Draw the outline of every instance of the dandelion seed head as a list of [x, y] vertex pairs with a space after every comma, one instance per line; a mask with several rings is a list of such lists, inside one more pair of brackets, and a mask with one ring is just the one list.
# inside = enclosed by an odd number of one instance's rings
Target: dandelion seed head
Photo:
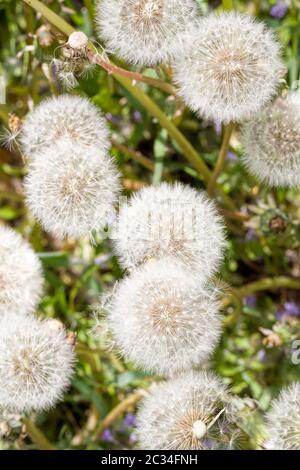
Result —
[[32, 316], [13, 316], [3, 316], [0, 321], [0, 407], [15, 412], [25, 412], [46, 410], [53, 406], [61, 398], [69, 383], [73, 368], [74, 358], [73, 348], [68, 341], [65, 330], [61, 328], [52, 327], [52, 320], [41, 321]]
[[47, 231], [60, 238], [69, 237], [78, 238], [103, 229], [111, 216], [119, 191], [119, 180], [117, 170], [112, 160], [106, 153], [102, 153], [96, 146], [86, 146], [64, 139], [39, 152], [29, 168], [29, 172], [25, 184], [28, 205], [34, 215]]
[[[23, 123], [20, 139], [25, 155], [29, 157], [34, 157], [36, 153], [53, 145], [60, 139], [68, 137], [74, 144], [88, 145], [98, 145], [99, 150], [105, 151], [110, 147], [108, 129], [105, 121], [97, 107], [92, 104], [88, 99], [81, 97], [68, 95], [67, 94], [45, 100], [30, 112]], [[64, 78], [66, 80], [72, 80], [71, 74]]]
[[222, 219], [218, 214], [214, 204], [206, 198], [204, 194], [197, 191], [186, 185], [180, 184], [171, 185], [164, 183], [159, 186], [144, 188], [138, 192], [125, 204], [121, 207], [115, 230], [112, 233], [115, 249], [122, 265], [126, 268], [131, 269], [153, 257], [157, 259], [166, 256], [174, 256], [186, 267], [195, 271], [203, 278], [210, 276], [218, 269], [223, 256], [225, 241]]
[[288, 387], [282, 390], [278, 398], [271, 403], [271, 410], [266, 414], [267, 426], [267, 432], [268, 438], [266, 444], [267, 449], [272, 450], [300, 450], [300, 382], [295, 382]]
[[290, 92], [285, 98], [278, 98], [275, 102], [264, 109], [260, 113], [243, 124], [241, 138], [245, 153], [243, 160], [249, 171], [255, 175], [260, 180], [272, 186], [287, 186], [296, 187], [300, 185], [300, 92]]
[[226, 388], [218, 377], [212, 373], [202, 372], [187, 372], [173, 379], [158, 385], [142, 403], [137, 416], [137, 430], [140, 447], [147, 450], [205, 450], [228, 449], [234, 446], [232, 437], [237, 435], [237, 429], [227, 415], [227, 407], [230, 402], [230, 395]]
[[174, 78], [178, 85], [180, 94], [185, 102], [195, 111], [205, 118], [217, 120], [227, 123], [231, 121], [238, 121], [247, 118], [268, 103], [276, 92], [279, 81], [282, 75], [283, 67], [280, 57], [280, 48], [271, 31], [267, 30], [263, 23], [256, 22], [252, 17], [234, 12], [217, 14], [212, 14], [200, 20], [197, 28], [191, 28], [184, 52], [176, 58]]
[[0, 319], [5, 313], [24, 314], [32, 313], [41, 296], [43, 281], [41, 264], [37, 256], [27, 242], [19, 234], [7, 227], [0, 226]]
[[122, 58], [133, 64], [147, 66], [170, 61], [181, 49], [186, 31], [198, 18], [201, 9], [195, 0], [98, 0], [97, 5], [97, 14], [96, 18], [99, 34], [106, 42], [108, 48]]
[[207, 359], [218, 342], [221, 328], [218, 310], [218, 292], [216, 287], [211, 285], [203, 285], [196, 276], [188, 275], [185, 269], [170, 257], [156, 261], [150, 262], [139, 268], [117, 285], [108, 308], [108, 322], [117, 346], [126, 358], [142, 368], [160, 374], [170, 375], [181, 370], [188, 369], [194, 365], [198, 365]]

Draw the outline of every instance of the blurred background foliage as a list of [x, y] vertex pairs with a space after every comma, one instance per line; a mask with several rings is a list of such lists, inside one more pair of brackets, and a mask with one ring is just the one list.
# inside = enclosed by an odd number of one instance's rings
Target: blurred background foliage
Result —
[[[72, 385], [63, 402], [50, 412], [32, 417], [32, 428], [23, 426], [18, 416], [11, 417], [9, 423], [0, 423], [1, 447], [6, 449], [43, 447], [43, 440], [33, 422], [56, 448], [78, 449], [135, 448], [135, 407], [143, 391], [156, 379], [124, 362], [115, 350], [106, 348], [105, 323], [101, 324], [100, 340], [95, 340], [95, 306], [103, 292], [108, 292], [123, 274], [113, 254], [109, 239], [97, 240], [97, 245], [92, 245], [88, 239], [60, 241], [44, 232], [26, 209], [22, 184], [26, 169], [18, 152], [0, 148], [0, 221], [14, 228], [32, 242], [43, 263], [46, 281], [45, 295], [38, 309], [41, 316], [58, 318], [77, 335], [77, 366]], [[207, 367], [216, 370], [240, 397], [252, 397], [251, 407], [264, 411], [282, 386], [300, 378], [300, 365], [292, 364], [293, 341], [300, 337], [300, 279], [299, 256], [300, 232], [300, 191], [268, 189], [249, 176], [240, 162], [241, 150], [237, 129], [232, 138], [225, 169], [218, 181], [233, 201], [236, 209], [233, 213], [224, 208], [228, 232], [228, 247], [221, 275], [223, 281], [230, 286], [224, 301], [224, 332], [219, 346]], [[124, 194], [129, 195], [146, 184], [179, 180], [200, 189], [205, 188], [201, 176], [189, 164], [169, 136], [134, 98], [101, 68], [97, 66], [90, 77], [81, 80], [72, 93], [87, 96], [104, 111], [112, 132], [112, 150], [123, 178]], [[0, 76], [5, 77], [7, 88], [6, 105], [0, 105], [0, 124], [7, 128], [10, 112], [21, 118], [36, 104], [47, 96], [64, 92], [49, 64], [57, 49], [66, 39], [23, 1], [0, 0]], [[300, 0], [233, 1], [238, 10], [254, 13], [276, 31], [282, 43], [288, 74], [281, 88], [296, 87], [299, 74]], [[217, 122], [209, 123], [197, 118], [172, 97], [145, 84], [139, 84], [186, 136], [209, 167], [213, 167], [220, 147], [222, 130]], [[95, 3], [91, 0], [46, 0], [46, 4], [76, 28], [95, 38], [93, 22]], [[250, 447], [256, 445], [259, 425], [255, 412], [246, 424]], [[150, 76], [168, 80], [170, 70], [165, 67], [143, 71]], [[222, 1], [199, 1], [207, 12], [214, 8], [222, 8]]]

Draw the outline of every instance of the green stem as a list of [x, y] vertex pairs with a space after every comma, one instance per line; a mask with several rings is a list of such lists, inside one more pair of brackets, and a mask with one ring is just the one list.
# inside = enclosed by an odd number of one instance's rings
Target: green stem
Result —
[[154, 164], [150, 159], [146, 157], [140, 152], [127, 147], [127, 146], [117, 143], [119, 142], [112, 141], [112, 147], [127, 155], [151, 171], [154, 171]]
[[44, 16], [50, 23], [67, 36], [71, 34], [76, 30], [63, 19], [50, 10], [48, 7], [38, 0], [22, 0], [26, 3]]
[[234, 129], [234, 123], [229, 123], [225, 128], [225, 130], [222, 144], [216, 165], [208, 185], [208, 193], [212, 196], [214, 192], [216, 183], [217, 183], [217, 180], [223, 169], [225, 164], [228, 151], [229, 147], [230, 141], [231, 136]]
[[23, 417], [22, 421], [26, 428], [27, 433], [30, 437], [33, 442], [38, 446], [39, 450], [56, 450], [56, 449], [48, 440], [40, 430], [36, 427], [35, 423], [28, 418], [27, 417]]
[[225, 10], [230, 10], [234, 9], [233, 0], [222, 0], [223, 8]]
[[240, 298], [242, 298], [260, 291], [271, 290], [283, 288], [293, 289], [300, 290], [300, 280], [287, 277], [283, 276], [276, 277], [270, 278], [265, 278], [248, 284], [244, 286], [237, 288], [231, 288], [233, 294]]

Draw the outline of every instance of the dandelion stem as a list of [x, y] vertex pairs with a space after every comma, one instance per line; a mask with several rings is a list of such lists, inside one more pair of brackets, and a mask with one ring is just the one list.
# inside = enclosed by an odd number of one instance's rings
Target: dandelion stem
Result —
[[108, 413], [102, 422], [99, 428], [98, 427], [96, 438], [100, 439], [104, 430], [110, 427], [116, 420], [120, 416], [130, 408], [136, 404], [145, 394], [144, 390], [137, 390], [120, 403]]
[[230, 288], [228, 294], [222, 301], [222, 308], [226, 308], [232, 303], [241, 304], [243, 298], [249, 295], [254, 294], [261, 291], [265, 291], [285, 288], [290, 289], [300, 290], [300, 279], [296, 279], [284, 276], [277, 276], [279, 277], [268, 278], [264, 278], [260, 280], [249, 283], [244, 286], [238, 287], [234, 287]]
[[38, 446], [39, 450], [56, 450], [56, 449], [48, 440], [40, 430], [38, 429], [33, 421], [26, 417], [23, 417], [22, 421], [26, 428], [27, 433], [30, 437], [33, 442]]
[[[96, 63], [108, 72], [114, 74], [115, 74], [129, 78], [129, 79], [147, 84], [162, 90], [171, 95], [176, 95], [177, 89], [172, 85], [161, 80], [146, 76], [137, 72], [129, 71], [118, 66], [114, 64], [107, 59], [103, 59], [100, 54], [96, 54], [97, 58]], [[95, 61], [94, 55], [91, 55], [91, 62]]]
[[229, 123], [225, 128], [223, 140], [216, 165], [208, 185], [208, 193], [212, 196], [215, 190], [215, 187], [217, 180], [223, 169], [225, 164], [228, 151], [229, 147], [230, 141], [231, 136], [234, 129], [234, 123]]
[[122, 144], [120, 144], [114, 141], [112, 141], [112, 147], [127, 155], [137, 162], [139, 163], [151, 171], [154, 171], [154, 164], [150, 159], [146, 157], [140, 152], [130, 148]]
[[241, 298], [248, 296], [259, 291], [270, 290], [281, 288], [286, 288], [300, 290], [300, 279], [296, 279], [284, 276], [277, 276], [279, 277], [266, 278], [250, 283], [238, 288], [233, 288], [232, 290], [235, 295]]

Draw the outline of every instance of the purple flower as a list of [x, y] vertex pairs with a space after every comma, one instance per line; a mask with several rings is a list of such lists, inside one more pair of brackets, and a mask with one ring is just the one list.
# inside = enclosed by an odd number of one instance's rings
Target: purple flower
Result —
[[138, 439], [136, 434], [132, 433], [129, 437], [129, 443], [132, 445], [136, 443]]
[[106, 268], [107, 267], [107, 263], [112, 257], [112, 253], [107, 253], [109, 254], [105, 254], [98, 256], [95, 260], [95, 264], [102, 268]]
[[114, 443], [115, 441], [114, 435], [110, 429], [105, 429], [102, 434], [102, 440], [105, 442], [110, 443]]
[[106, 119], [111, 123], [115, 125], [121, 124], [119, 123], [122, 121], [121, 117], [117, 115], [113, 115], [112, 113], [107, 113], [106, 115]]
[[279, 309], [276, 313], [276, 318], [278, 321], [282, 321], [286, 315], [286, 313], [283, 309]]
[[254, 308], [256, 306], [256, 302], [257, 300], [255, 295], [250, 295], [244, 298], [244, 303], [246, 306]]
[[133, 120], [138, 123], [141, 122], [142, 118], [142, 116], [140, 112], [136, 110], [136, 111], [133, 112]]
[[265, 350], [262, 349], [258, 351], [258, 355], [257, 356], [259, 361], [264, 362], [265, 362], [266, 358], [266, 354]]
[[271, 9], [270, 13], [272, 17], [277, 18], [283, 18], [285, 15], [288, 9], [288, 6], [282, 1], [278, 1]]
[[123, 422], [125, 426], [131, 427], [135, 426], [136, 422], [136, 416], [134, 414], [130, 413], [128, 413], [125, 417]]
[[284, 308], [288, 315], [293, 316], [299, 316], [300, 314], [300, 307], [293, 301], [289, 301], [284, 303]]
[[258, 237], [254, 229], [250, 228], [247, 232], [245, 237], [246, 241], [250, 241], [257, 240], [258, 238]]
[[283, 308], [279, 309], [276, 313], [276, 318], [278, 321], [282, 321], [287, 316], [294, 316], [292, 317], [299, 316], [300, 314], [300, 307], [293, 301], [288, 301], [284, 303]]
[[238, 158], [236, 154], [234, 152], [230, 151], [227, 154], [228, 161], [229, 159], [232, 162], [236, 162]]

